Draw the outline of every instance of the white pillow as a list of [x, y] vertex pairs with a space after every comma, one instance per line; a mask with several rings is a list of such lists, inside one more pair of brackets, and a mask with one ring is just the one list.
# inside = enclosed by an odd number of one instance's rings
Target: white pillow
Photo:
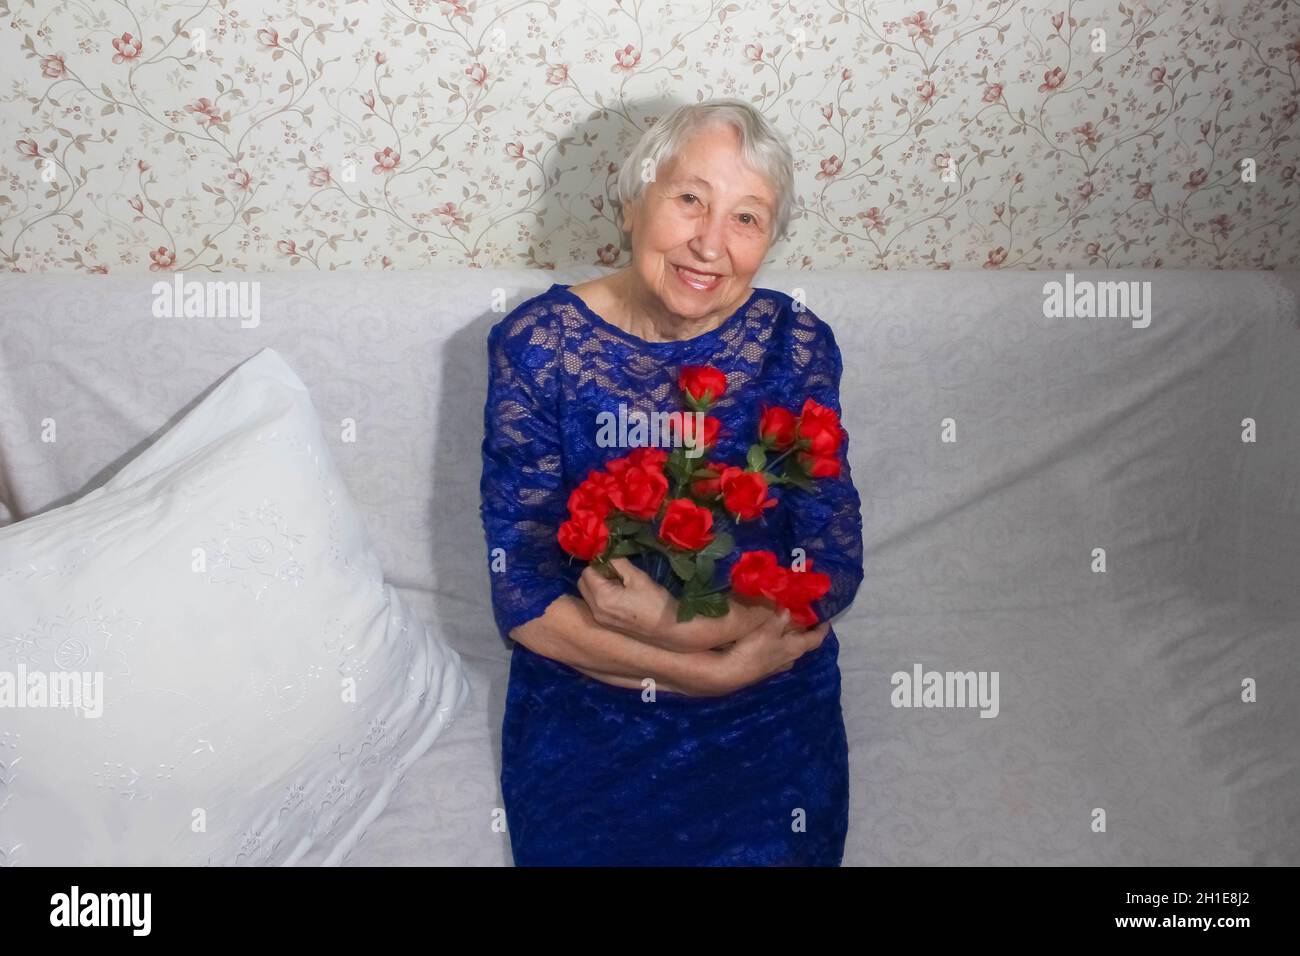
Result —
[[[310, 850], [326, 864], [337, 864], [384, 806], [401, 774], [455, 718], [470, 692], [459, 655], [432, 635], [385, 581], [358, 515], [332, 461], [308, 392], [276, 351], [264, 349], [233, 372], [177, 424], [105, 484], [75, 502], [0, 530], [0, 865], [292, 864]], [[81, 708], [36, 707], [41, 680], [59, 700], [76, 692], [75, 678], [55, 687], [55, 673], [83, 674]], [[102, 674], [102, 698], [93, 695], [96, 673]]]

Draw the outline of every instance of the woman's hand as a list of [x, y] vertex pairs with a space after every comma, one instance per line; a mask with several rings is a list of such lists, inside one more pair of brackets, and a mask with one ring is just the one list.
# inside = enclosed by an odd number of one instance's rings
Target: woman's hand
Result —
[[682, 623], [677, 620], [678, 601], [669, 591], [626, 558], [612, 558], [610, 564], [622, 578], [622, 584], [605, 576], [591, 566], [586, 567], [579, 577], [578, 588], [597, 623], [604, 627], [616, 629], [671, 650], [699, 650], [685, 643]]
[[709, 688], [713, 694], [726, 694], [758, 682], [771, 675], [792, 669], [795, 661], [805, 653], [820, 646], [829, 632], [830, 622], [824, 622], [811, 629], [789, 629], [790, 615], [787, 609], [782, 608], [756, 628], [743, 636], [723, 652], [715, 652], [721, 665], [716, 671], [716, 681]]
[[[665, 588], [625, 558], [613, 558], [611, 564], [623, 579], [623, 584], [608, 578], [592, 567], [585, 568], [579, 578], [578, 588], [596, 623], [617, 630], [662, 649], [684, 653], [723, 649], [776, 617], [776, 609], [766, 602], [751, 603], [734, 595], [730, 596], [728, 613], [721, 617], [697, 615], [684, 622], [677, 620], [678, 600]], [[795, 626], [787, 624], [787, 630], [794, 630]]]

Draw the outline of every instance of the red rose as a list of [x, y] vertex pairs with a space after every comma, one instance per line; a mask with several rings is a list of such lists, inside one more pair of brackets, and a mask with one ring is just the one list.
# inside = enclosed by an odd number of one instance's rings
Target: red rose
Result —
[[843, 432], [839, 417], [833, 409], [821, 405], [809, 397], [805, 402], [797, 426], [798, 436], [809, 441], [809, 451], [816, 455], [829, 455], [839, 450]]
[[833, 477], [839, 477], [841, 469], [841, 462], [838, 454], [822, 455], [815, 455], [801, 452], [796, 455], [811, 477], [818, 478]]
[[817, 625], [818, 619], [814, 611], [807, 605], [789, 606], [790, 618], [792, 622], [806, 629]]
[[679, 387], [690, 395], [696, 402], [707, 406], [715, 402], [725, 393], [727, 385], [726, 375], [718, 369], [711, 366], [685, 366], [679, 374]]
[[663, 469], [669, 454], [661, 448], [655, 447], [640, 447], [633, 450], [626, 458], [634, 467]]
[[805, 570], [797, 572], [791, 569], [786, 578], [783, 588], [775, 598], [778, 605], [790, 609], [792, 620], [805, 628], [815, 626], [819, 620], [811, 608], [811, 603], [826, 595], [830, 589], [832, 582], [828, 574], [812, 571], [813, 562], [811, 558], [805, 560]]
[[813, 559], [807, 558], [803, 572], [791, 569], [786, 581], [786, 588], [782, 591], [780, 600], [785, 605], [806, 605], [828, 594], [832, 583], [829, 574], [812, 570]]
[[678, 498], [669, 502], [659, 529], [659, 537], [664, 541], [683, 550], [693, 551], [704, 547], [713, 540], [712, 528], [713, 520], [712, 512], [684, 498]]
[[659, 467], [638, 467], [627, 462], [627, 467], [615, 475], [616, 480], [609, 492], [609, 497], [615, 508], [638, 520], [650, 520], [656, 515], [668, 491], [669, 482]]
[[764, 410], [759, 423], [759, 438], [778, 451], [785, 451], [795, 442], [797, 422], [792, 412], [782, 407], [769, 407]]
[[768, 483], [761, 473], [746, 471], [734, 466], [724, 468], [719, 480], [726, 510], [740, 519], [752, 519], [761, 517], [764, 510], [777, 506], [777, 501], [767, 497]]
[[721, 421], [713, 416], [705, 415], [703, 421], [702, 436], [693, 433], [697, 425], [692, 416], [688, 426], [686, 416], [695, 414], [688, 412], [675, 411], [668, 414], [669, 429], [672, 435], [681, 439], [682, 445], [686, 446], [686, 438], [685, 429], [689, 427], [692, 431], [691, 440], [700, 443], [697, 447], [702, 447], [707, 450], [715, 445], [721, 430]]
[[578, 485], [571, 493], [567, 502], [570, 515], [576, 515], [582, 512], [596, 512], [603, 518], [614, 508], [609, 496], [610, 489], [617, 483], [609, 473], [594, 471], [589, 472], [588, 478]]
[[582, 512], [560, 524], [557, 535], [559, 543], [566, 552], [584, 561], [590, 561], [603, 552], [608, 544], [609, 534], [604, 517], [596, 511]]
[[730, 578], [731, 586], [734, 592], [740, 595], [750, 597], [763, 597], [775, 600], [785, 588], [785, 582], [790, 572], [778, 564], [774, 553], [767, 550], [744, 551], [731, 567]]
[[714, 477], [704, 477], [696, 479], [690, 485], [691, 491], [700, 498], [711, 500], [720, 494], [720, 482], [719, 477], [727, 466], [717, 462], [707, 462], [702, 466], [713, 473]]

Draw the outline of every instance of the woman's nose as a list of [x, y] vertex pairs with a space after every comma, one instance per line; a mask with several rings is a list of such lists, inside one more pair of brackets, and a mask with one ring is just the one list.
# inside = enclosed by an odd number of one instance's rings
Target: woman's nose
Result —
[[723, 230], [724, 224], [721, 220], [711, 215], [701, 219], [692, 243], [692, 249], [703, 261], [711, 261], [719, 256], [723, 247]]

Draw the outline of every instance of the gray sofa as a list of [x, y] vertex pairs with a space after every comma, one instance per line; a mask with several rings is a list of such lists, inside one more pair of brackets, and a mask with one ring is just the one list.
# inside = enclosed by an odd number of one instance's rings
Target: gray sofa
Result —
[[[1300, 864], [1300, 323], [1300, 274], [1207, 271], [1076, 272], [1072, 280], [1151, 282], [1151, 323], [1143, 329], [1126, 318], [1045, 317], [1043, 285], [1064, 275], [992, 271], [820, 273], [760, 271], [756, 284], [802, 293], [810, 308], [832, 325], [846, 364], [841, 398], [863, 505], [867, 574], [853, 607], [836, 621], [853, 784], [846, 864]], [[508, 309], [557, 281], [578, 282], [599, 272], [585, 268], [557, 274], [526, 270], [222, 276], [260, 281], [260, 320], [252, 328], [234, 318], [154, 318], [150, 277], [0, 276], [0, 525], [60, 505], [104, 481], [236, 365], [267, 345], [277, 349], [307, 385], [324, 422], [355, 418], [359, 440], [330, 448], [366, 520], [388, 576], [465, 660], [473, 696], [455, 724], [415, 766], [346, 862], [371, 865], [505, 865], [512, 859], [499, 814], [499, 737], [510, 654], [493, 627], [478, 504], [487, 329], [500, 319], [491, 292], [503, 289]], [[997, 716], [969, 707], [898, 707], [892, 675], [921, 671], [998, 673]], [[36, 440], [42, 417], [60, 417], [57, 444]], [[1256, 442], [1241, 441], [1245, 418], [1255, 420]], [[1242, 701], [1245, 680], [1255, 681], [1257, 701]]]

